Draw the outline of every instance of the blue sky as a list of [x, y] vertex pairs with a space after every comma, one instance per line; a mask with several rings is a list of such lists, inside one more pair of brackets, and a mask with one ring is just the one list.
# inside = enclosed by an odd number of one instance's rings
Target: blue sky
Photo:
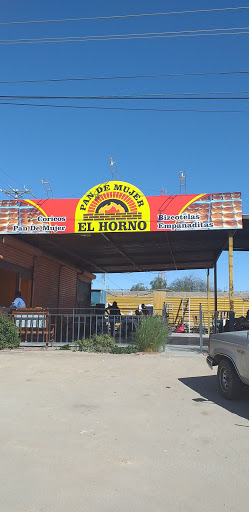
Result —
[[[249, 114], [221, 113], [149, 112], [55, 109], [1, 105], [0, 137], [1, 145], [0, 167], [21, 184], [29, 185], [37, 197], [44, 197], [44, 190], [39, 178], [50, 179], [55, 197], [81, 197], [91, 186], [110, 178], [108, 156], [114, 155], [118, 164], [119, 178], [137, 186], [147, 195], [158, 195], [163, 185], [169, 194], [179, 192], [178, 171], [185, 170], [187, 174], [187, 193], [242, 191], [243, 213], [249, 213], [249, 202], [246, 184], [249, 146], [248, 128]], [[249, 35], [227, 35], [225, 36], [71, 43], [0, 45], [1, 65], [1, 80], [21, 80], [53, 78], [233, 71], [248, 70], [248, 47]], [[176, 15], [126, 19], [1, 26], [1, 39], [10, 39], [191, 30], [249, 26], [249, 11], [228, 12]], [[1, 95], [91, 95], [152, 94], [194, 92], [249, 91], [248, 75], [231, 75], [226, 77], [218, 76], [76, 82], [53, 84], [31, 84], [1, 85]], [[121, 2], [113, 1], [45, 0], [41, 2], [10, 0], [0, 2], [0, 21], [14, 21], [119, 15], [124, 14], [232, 7], [249, 4], [248, 0], [241, 3], [233, 0], [201, 0], [189, 1], [177, 0], [131, 1]], [[157, 108], [190, 108], [228, 110], [249, 110], [248, 101], [208, 100], [169, 101], [157, 100]], [[248, 254], [234, 254], [234, 281], [236, 289], [249, 289], [243, 276], [247, 274]], [[149, 282], [153, 276], [130, 274], [126, 276], [109, 276], [116, 287], [128, 288], [136, 281]], [[227, 257], [224, 253], [218, 263], [218, 286], [223, 289], [228, 288]], [[0, 186], [15, 185], [0, 171]], [[154, 107], [155, 102], [143, 100], [137, 106]], [[110, 101], [104, 106], [123, 106], [124, 102]], [[169, 284], [180, 273], [170, 272], [167, 277]], [[136, 102], [129, 101], [125, 105], [134, 107]], [[92, 105], [100, 106], [100, 101], [91, 101]], [[94, 285], [102, 284], [100, 277]], [[203, 270], [197, 274], [205, 277]], [[82, 105], [91, 105], [86, 100]], [[72, 99], [71, 104], [80, 103]]]

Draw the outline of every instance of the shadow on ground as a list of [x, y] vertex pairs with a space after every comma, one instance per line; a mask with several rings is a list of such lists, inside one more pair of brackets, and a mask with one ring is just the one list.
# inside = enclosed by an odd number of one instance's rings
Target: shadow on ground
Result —
[[[212, 375], [208, 376], [200, 376], [196, 377], [180, 378], [179, 381], [200, 395], [200, 397], [191, 399], [195, 402], [200, 402], [207, 405], [214, 404], [224, 408], [232, 413], [237, 415], [244, 419], [249, 420], [249, 387], [243, 387], [241, 395], [241, 399], [237, 401], [231, 401], [227, 400], [220, 395], [218, 390], [217, 379], [216, 375]], [[249, 427], [249, 425], [240, 425], [236, 423], [237, 426], [245, 427]]]
[[[182, 346], [184, 345], [172, 345], [166, 344], [164, 350], [164, 352], [168, 354], [169, 355], [174, 354], [174, 355], [178, 354], [183, 356], [184, 355], [202, 354], [201, 353], [201, 351], [199, 346], [188, 345]], [[207, 353], [207, 347], [203, 347], [202, 353]]]
[[186, 346], [191, 345], [200, 346], [200, 341], [199, 337], [193, 338], [187, 338], [173, 337], [175, 338], [170, 338], [168, 343], [170, 346], [179, 345]]

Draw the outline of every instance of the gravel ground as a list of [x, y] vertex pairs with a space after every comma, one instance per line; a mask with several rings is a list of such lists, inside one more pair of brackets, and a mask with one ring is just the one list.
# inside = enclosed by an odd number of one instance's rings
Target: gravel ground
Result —
[[246, 389], [240, 402], [227, 402], [218, 395], [216, 388], [216, 377], [206, 365], [205, 357], [199, 354], [183, 357], [172, 354], [100, 355], [57, 351], [21, 350], [0, 353], [0, 404], [1, 410], [0, 433], [0, 500], [1, 510], [6, 512], [125, 512], [132, 510], [139, 512], [222, 512], [243, 512], [247, 510], [249, 490], [249, 429], [249, 395]]

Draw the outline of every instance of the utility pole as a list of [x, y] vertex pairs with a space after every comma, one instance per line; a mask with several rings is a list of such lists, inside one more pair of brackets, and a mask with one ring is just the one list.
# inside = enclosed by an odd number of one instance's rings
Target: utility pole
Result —
[[25, 184], [22, 190], [15, 189], [10, 186], [9, 185], [9, 190], [7, 189], [0, 189], [0, 191], [6, 195], [11, 199], [17, 199], [21, 200], [24, 195], [30, 195], [35, 198], [35, 197], [33, 194], [31, 189], [26, 188]]
[[112, 182], [114, 179], [114, 174], [115, 176], [117, 181], [118, 179], [118, 175], [117, 164], [115, 158], [116, 157], [109, 157], [109, 161], [112, 175]]

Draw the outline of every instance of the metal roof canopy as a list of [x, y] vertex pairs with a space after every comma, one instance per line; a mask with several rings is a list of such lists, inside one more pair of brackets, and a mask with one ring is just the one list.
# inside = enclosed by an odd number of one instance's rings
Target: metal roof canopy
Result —
[[[89, 271], [93, 273], [119, 273], [144, 271], [202, 269], [212, 268], [223, 250], [228, 250], [228, 242], [229, 230], [184, 231], [172, 232], [168, 231], [160, 232], [102, 233], [97, 233], [93, 235], [67, 234], [27, 234], [14, 235], [19, 239], [40, 249], [49, 255], [83, 270]], [[234, 234], [234, 250], [249, 250], [249, 216], [243, 216], [243, 229], [237, 230]]]

